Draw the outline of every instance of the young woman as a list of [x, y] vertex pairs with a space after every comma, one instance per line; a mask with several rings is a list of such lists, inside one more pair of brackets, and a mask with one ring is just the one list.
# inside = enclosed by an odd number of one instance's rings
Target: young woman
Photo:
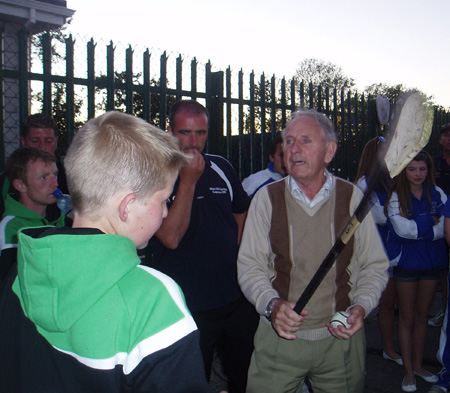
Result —
[[394, 180], [394, 186], [390, 192], [385, 207], [385, 211], [389, 219], [389, 226], [398, 236], [401, 252], [398, 264], [394, 269], [394, 277], [398, 295], [399, 313], [399, 324], [398, 331], [400, 347], [405, 373], [402, 383], [402, 390], [406, 392], [413, 392], [417, 390], [415, 376], [419, 376], [428, 382], [433, 383], [437, 381], [437, 376], [425, 370], [422, 366], [423, 355], [426, 340], [428, 315], [435, 293], [439, 275], [439, 269], [447, 263], [445, 246], [443, 236], [443, 228], [444, 218], [441, 213], [447, 198], [441, 189], [435, 186], [431, 156], [425, 152], [420, 152]]
[[[389, 279], [385, 290], [380, 299], [379, 306], [378, 319], [383, 346], [383, 357], [403, 366], [402, 358], [395, 349], [394, 339], [395, 308], [397, 301], [397, 292], [393, 277], [393, 267], [398, 261], [401, 248], [398, 241], [393, 241], [392, 238], [396, 236], [394, 233], [390, 232], [387, 223], [387, 218], [384, 212], [384, 207], [392, 181], [386, 168], [382, 166], [374, 192], [370, 198], [372, 206], [371, 211], [379, 233], [390, 261], [390, 266], [388, 271]], [[365, 146], [359, 162], [358, 170], [356, 178], [358, 187], [364, 192], [367, 190], [369, 180], [371, 176], [371, 171], [375, 166], [382, 149], [387, 148], [386, 140], [381, 136], [369, 140]]]

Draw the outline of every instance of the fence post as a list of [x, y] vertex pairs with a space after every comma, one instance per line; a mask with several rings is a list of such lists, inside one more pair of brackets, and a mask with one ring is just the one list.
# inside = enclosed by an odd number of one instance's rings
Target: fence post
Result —
[[182, 98], [182, 90], [183, 85], [182, 80], [182, 66], [183, 60], [181, 56], [182, 55], [179, 55], [176, 60], [176, 100], [181, 100]]
[[114, 62], [114, 53], [115, 49], [112, 40], [107, 47], [107, 108], [106, 106], [107, 111], [114, 110], [115, 104], [115, 86], [114, 88], [115, 83]]
[[23, 28], [19, 33], [19, 97], [19, 127], [22, 125], [29, 112], [28, 87], [29, 82], [27, 77], [28, 69], [28, 41], [29, 37], [28, 32]]
[[47, 32], [43, 37], [43, 100], [43, 112], [48, 115], [52, 115], [52, 82], [51, 78], [52, 74], [52, 39], [51, 35]]
[[66, 75], [67, 79], [66, 96], [66, 117], [65, 121], [66, 127], [63, 144], [64, 146], [64, 150], [65, 152], [70, 143], [73, 137], [74, 133], [75, 113], [74, 108], [75, 104], [74, 83], [74, 41], [71, 34], [69, 37], [65, 39], [66, 47]]
[[191, 99], [193, 100], [197, 100], [197, 61], [195, 57], [194, 57], [191, 62]]
[[165, 130], [166, 128], [167, 99], [167, 58], [166, 51], [160, 56], [160, 99], [159, 128]]
[[224, 92], [223, 94], [224, 86], [224, 71], [219, 71], [217, 72], [211, 72], [211, 90], [207, 100], [210, 99], [209, 108], [210, 115], [209, 134], [209, 148], [212, 153], [225, 156], [226, 152], [224, 140], [224, 113], [223, 106]]
[[378, 132], [377, 133], [378, 127], [378, 123], [376, 107], [376, 101], [369, 95], [367, 102], [368, 108], [368, 139], [370, 139], [373, 137], [377, 136]]
[[126, 113], [133, 114], [133, 104], [134, 100], [133, 93], [133, 50], [130, 44], [126, 51], [126, 76], [125, 74], [126, 82]]
[[93, 38], [87, 43], [87, 99], [88, 103], [87, 107], [88, 119], [95, 117], [95, 49], [96, 45], [94, 42]]

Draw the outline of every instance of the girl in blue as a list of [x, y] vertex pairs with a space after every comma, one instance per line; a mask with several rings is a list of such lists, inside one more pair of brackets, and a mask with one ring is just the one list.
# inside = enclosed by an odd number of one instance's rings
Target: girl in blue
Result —
[[[393, 239], [396, 235], [389, 231], [387, 218], [384, 212], [384, 207], [392, 181], [385, 165], [382, 165], [375, 184], [374, 191], [370, 197], [371, 211], [386, 252], [390, 262], [388, 271], [389, 279], [386, 287], [381, 296], [379, 303], [378, 320], [383, 346], [383, 358], [390, 360], [400, 365], [403, 365], [401, 357], [395, 348], [394, 341], [395, 307], [397, 303], [397, 293], [394, 279], [393, 278], [393, 267], [397, 264], [400, 253], [400, 249], [399, 242]], [[363, 150], [359, 163], [356, 178], [357, 182], [356, 185], [365, 193], [368, 187], [368, 181], [372, 178], [371, 174], [382, 156], [383, 150], [387, 148], [385, 137], [379, 136], [368, 141]]]
[[440, 269], [447, 263], [444, 239], [444, 218], [442, 211], [447, 198], [442, 190], [434, 185], [432, 160], [428, 153], [421, 151], [394, 180], [394, 184], [389, 194], [385, 208], [391, 229], [397, 234], [401, 252], [398, 264], [394, 269], [394, 277], [398, 294], [399, 316], [399, 325], [398, 330], [399, 342], [405, 373], [402, 383], [402, 390], [406, 392], [413, 392], [417, 390], [415, 376], [419, 376], [428, 382], [433, 383], [437, 382], [437, 377], [424, 369], [422, 363], [427, 331], [427, 321], [429, 312], [436, 290]]

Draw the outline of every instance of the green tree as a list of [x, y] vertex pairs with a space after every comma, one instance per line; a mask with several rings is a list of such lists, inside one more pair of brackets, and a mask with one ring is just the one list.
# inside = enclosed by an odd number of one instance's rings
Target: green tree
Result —
[[[64, 155], [67, 150], [68, 146], [68, 141], [66, 137], [67, 125], [67, 116], [66, 93], [66, 85], [62, 83], [55, 83], [52, 87], [52, 116], [57, 124], [59, 140], [58, 141], [59, 148]], [[75, 129], [81, 128], [84, 123], [78, 118], [81, 113], [81, 109], [84, 101], [79, 97], [75, 95], [74, 102], [74, 108], [75, 118], [74, 125]], [[41, 90], [32, 97], [38, 102], [40, 102], [40, 111], [43, 111], [43, 94]]]
[[346, 88], [352, 88], [355, 84], [354, 79], [346, 76], [343, 72], [342, 68], [333, 63], [313, 58], [308, 58], [299, 63], [295, 76], [299, 81], [303, 81], [308, 84], [311, 83], [315, 86], [322, 85], [322, 87], [336, 88], [339, 90]]
[[[354, 79], [345, 75], [341, 67], [333, 63], [313, 58], [307, 58], [300, 63], [296, 71], [295, 76], [298, 81], [299, 94], [305, 93], [305, 100], [304, 105], [306, 106], [318, 108], [319, 107], [324, 107], [323, 102], [319, 103], [317, 89], [320, 85], [324, 92], [327, 87], [332, 95], [333, 94], [338, 93], [337, 98], [337, 103], [340, 104], [340, 98], [339, 93], [345, 89], [351, 89], [355, 84]], [[302, 80], [305, 91], [307, 92], [301, 92], [300, 89]], [[325, 98], [322, 95], [322, 102]]]
[[373, 97], [377, 96], [378, 94], [386, 96], [390, 100], [391, 105], [395, 104], [400, 96], [403, 94], [414, 90], [420, 92], [427, 100], [430, 104], [436, 106], [434, 102], [434, 98], [432, 95], [430, 96], [416, 88], [408, 88], [402, 84], [392, 85], [381, 83], [376, 83], [369, 86], [364, 89], [364, 93]]
[[[32, 53], [31, 62], [38, 62], [43, 63], [44, 49], [44, 44], [46, 37], [50, 37], [51, 49], [51, 60], [53, 65], [65, 61], [66, 57], [62, 50], [65, 46], [65, 40], [68, 38], [65, 32], [67, 24], [55, 30], [38, 34], [31, 37]], [[59, 135], [59, 148], [64, 155], [68, 147], [69, 138], [65, 138], [68, 131], [67, 117], [66, 92], [66, 83], [52, 83], [51, 114], [57, 123]], [[81, 128], [84, 121], [80, 120], [83, 101], [75, 92], [73, 105], [74, 119], [74, 125], [75, 129]], [[38, 104], [39, 111], [44, 112], [43, 97], [43, 90], [36, 92], [32, 92], [31, 96], [32, 104]]]
[[[156, 93], [151, 93], [150, 100], [150, 119], [147, 120], [158, 127], [161, 127], [160, 122], [161, 100], [160, 94]], [[145, 103], [143, 93], [137, 91], [133, 91], [132, 112], [135, 116], [145, 118], [145, 112], [144, 107]], [[114, 89], [114, 109], [116, 110], [125, 112], [127, 99], [125, 89]], [[100, 88], [96, 88], [97, 93], [101, 95], [101, 101], [96, 105], [96, 109], [102, 111], [106, 110], [107, 106], [107, 96], [106, 89]], [[126, 82], [126, 71], [114, 71], [114, 78], [115, 84], [125, 86]], [[140, 84], [141, 73], [133, 74], [132, 83], [137, 86]], [[170, 108], [171, 106], [176, 100], [175, 96], [167, 96], [166, 108]], [[153, 87], [160, 88], [160, 80], [151, 79], [150, 84]], [[99, 81], [106, 80], [106, 75], [101, 75], [96, 79]]]
[[[253, 118], [255, 130], [258, 133], [262, 132], [263, 124], [263, 112], [261, 105], [263, 101], [265, 106], [264, 111], [264, 129], [266, 133], [281, 131], [282, 126], [281, 121], [281, 111], [275, 107], [280, 104], [281, 91], [278, 91], [275, 98], [275, 102], [273, 102], [272, 95], [272, 82], [276, 82], [274, 77], [273, 80], [264, 79], [264, 84], [260, 83], [255, 83], [254, 94], [254, 99], [255, 103], [254, 110], [254, 114]], [[244, 133], [250, 133], [251, 125], [251, 111], [249, 107], [244, 115]]]

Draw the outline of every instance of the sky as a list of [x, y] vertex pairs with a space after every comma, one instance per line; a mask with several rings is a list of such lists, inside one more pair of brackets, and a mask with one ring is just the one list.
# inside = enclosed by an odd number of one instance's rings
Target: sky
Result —
[[450, 31], [448, 20], [450, 13], [450, 0], [322, 0], [318, 1], [304, 0], [189, 0], [67, 0], [67, 7], [76, 11], [68, 30], [73, 33], [120, 43], [155, 48], [197, 59], [205, 64], [209, 59], [215, 70], [224, 70], [229, 66], [236, 72], [241, 69], [248, 74], [254, 69], [257, 78], [263, 71], [267, 77], [274, 75], [290, 79], [301, 62], [310, 57], [333, 63], [342, 68], [343, 73], [354, 80], [359, 91], [374, 83], [401, 84], [408, 88], [416, 88], [433, 97], [436, 104], [450, 110]]

